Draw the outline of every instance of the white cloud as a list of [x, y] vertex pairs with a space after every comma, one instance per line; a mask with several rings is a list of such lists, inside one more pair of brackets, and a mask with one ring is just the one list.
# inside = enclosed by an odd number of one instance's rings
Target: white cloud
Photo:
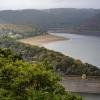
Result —
[[100, 6], [100, 0], [0, 0], [0, 10], [7, 9], [29, 9], [27, 8], [32, 9], [38, 9], [53, 8], [61, 8], [62, 7], [67, 8], [71, 8], [69, 7], [74, 8], [100, 8], [99, 4]]

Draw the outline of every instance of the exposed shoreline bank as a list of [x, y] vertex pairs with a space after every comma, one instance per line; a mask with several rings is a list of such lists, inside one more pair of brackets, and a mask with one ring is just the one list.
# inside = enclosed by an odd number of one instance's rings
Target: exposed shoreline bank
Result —
[[43, 43], [49, 43], [57, 41], [69, 40], [69, 39], [62, 36], [58, 36], [49, 34], [45, 34], [45, 35], [34, 36], [30, 38], [24, 39], [19, 40], [19, 42], [21, 42], [27, 44], [33, 45], [41, 47], [43, 47]]

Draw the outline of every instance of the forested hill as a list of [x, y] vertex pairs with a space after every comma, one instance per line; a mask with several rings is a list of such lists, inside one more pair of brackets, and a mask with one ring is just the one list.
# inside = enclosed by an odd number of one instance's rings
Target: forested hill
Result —
[[0, 11], [0, 23], [10, 23], [17, 24], [15, 23], [20, 24], [30, 24], [40, 26], [44, 26], [46, 28], [55, 28], [68, 27], [68, 26], [72, 27], [74, 25], [78, 25], [82, 22], [89, 18], [90, 18], [95, 15], [99, 13], [97, 12], [100, 12], [100, 10], [90, 9], [82, 9], [66, 8], [56, 8], [58, 9], [53, 9], [37, 10], [31, 10], [33, 9], [27, 10], [29, 9], [25, 10], [12, 10]]
[[87, 20], [80, 24], [80, 28], [78, 29], [82, 30], [86, 30], [95, 31], [100, 31], [100, 13]]

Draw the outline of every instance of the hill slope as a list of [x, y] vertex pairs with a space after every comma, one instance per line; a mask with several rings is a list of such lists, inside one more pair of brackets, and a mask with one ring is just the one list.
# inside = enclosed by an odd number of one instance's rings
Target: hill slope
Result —
[[85, 22], [80, 25], [80, 30], [88, 30], [92, 31], [90, 30], [95, 31], [100, 31], [100, 13], [94, 16], [90, 19], [86, 20]]
[[38, 10], [13, 10], [15, 11], [10, 10], [4, 11], [0, 11], [0, 23], [10, 23], [17, 24], [15, 23], [20, 24], [30, 24], [34, 25], [43, 26], [46, 28], [53, 28], [58, 27], [56, 28], [70, 26], [76, 25], [90, 17], [93, 16], [99, 12], [99, 10], [89, 9], [80, 9], [64, 8], [60, 8], [58, 9], [54, 9]]
[[30, 25], [25, 25], [11, 24], [0, 24], [0, 36], [5, 36], [10, 37], [15, 39], [24, 38], [30, 37], [35, 35], [42, 34], [46, 32], [43, 28], [38, 27], [38, 29], [36, 26]]
[[73, 33], [81, 34], [88, 35], [100, 36], [100, 13], [97, 14], [89, 19], [88, 19], [83, 22], [78, 26], [75, 28], [74, 27], [74, 32]]

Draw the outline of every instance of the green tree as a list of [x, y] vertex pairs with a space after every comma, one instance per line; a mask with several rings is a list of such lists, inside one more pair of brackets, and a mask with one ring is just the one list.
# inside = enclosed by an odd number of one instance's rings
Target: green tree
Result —
[[58, 83], [60, 79], [58, 75], [57, 75], [53, 69], [52, 65], [48, 63], [48, 60], [32, 64], [21, 59], [20, 59], [19, 55], [16, 54], [11, 51], [6, 49], [4, 50], [0, 49], [0, 100], [82, 100], [80, 96], [78, 96], [65, 92], [65, 90], [63, 86]]

